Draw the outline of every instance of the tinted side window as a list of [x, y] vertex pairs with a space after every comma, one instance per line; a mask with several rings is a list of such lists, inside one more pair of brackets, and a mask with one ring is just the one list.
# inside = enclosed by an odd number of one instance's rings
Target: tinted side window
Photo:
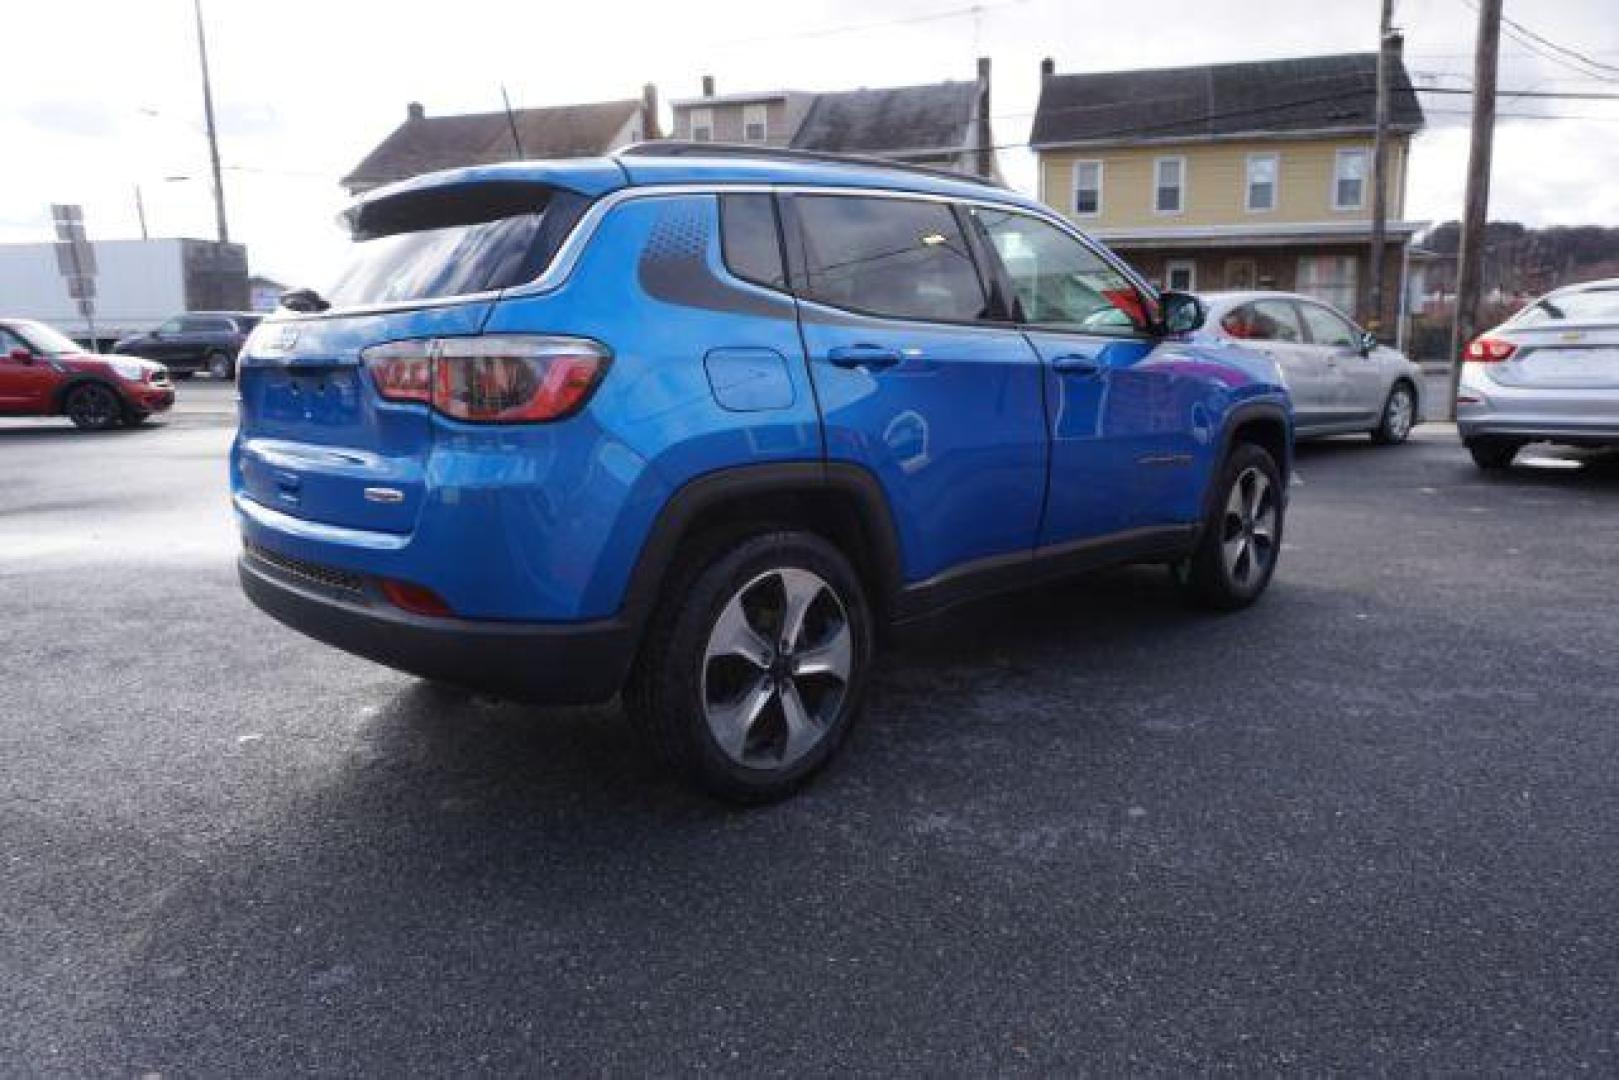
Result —
[[775, 289], [784, 289], [786, 282], [773, 198], [765, 194], [736, 194], [720, 196], [720, 205], [722, 240], [726, 268], [741, 279]]
[[1143, 299], [1130, 281], [1089, 248], [1054, 227], [1026, 215], [979, 207], [970, 211], [982, 225], [1010, 277], [1020, 312], [1020, 322], [1079, 327], [1089, 330], [1131, 333], [1147, 325]]
[[178, 322], [178, 333], [200, 333], [210, 329], [209, 320], [193, 317], [182, 317]]
[[25, 350], [30, 352], [34, 351], [20, 339], [4, 328], [0, 328], [0, 360], [5, 360], [13, 350]]
[[1221, 329], [1231, 337], [1245, 340], [1276, 341], [1286, 343], [1298, 343], [1304, 339], [1293, 305], [1285, 301], [1266, 300], [1242, 305], [1229, 312], [1221, 320]]
[[1338, 346], [1353, 346], [1357, 344], [1358, 335], [1352, 325], [1332, 311], [1315, 304], [1301, 303], [1300, 307], [1312, 341], [1317, 345]]
[[955, 216], [948, 204], [899, 199], [817, 195], [796, 197], [807, 263], [806, 293], [810, 298], [846, 308], [886, 316], [944, 321], [973, 321], [986, 314], [986, 295]]

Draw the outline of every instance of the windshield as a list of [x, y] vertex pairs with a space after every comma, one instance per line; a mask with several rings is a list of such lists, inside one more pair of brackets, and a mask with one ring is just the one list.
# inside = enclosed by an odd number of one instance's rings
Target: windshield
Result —
[[543, 213], [533, 213], [484, 222], [397, 233], [354, 243], [347, 265], [324, 296], [333, 307], [344, 307], [465, 295], [513, 286], [537, 275], [536, 249]]
[[1619, 288], [1601, 288], [1559, 294], [1539, 299], [1525, 309], [1512, 321], [1515, 325], [1526, 326], [1553, 323], [1619, 323]]
[[12, 329], [25, 339], [36, 352], [43, 355], [65, 355], [83, 353], [85, 348], [58, 331], [41, 323], [26, 321], [12, 323]]

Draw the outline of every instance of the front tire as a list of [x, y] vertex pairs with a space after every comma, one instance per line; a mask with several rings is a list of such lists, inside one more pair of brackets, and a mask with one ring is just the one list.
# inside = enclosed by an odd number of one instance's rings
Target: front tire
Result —
[[1282, 543], [1285, 509], [1285, 487], [1277, 462], [1261, 447], [1247, 442], [1235, 445], [1219, 472], [1211, 511], [1203, 526], [1196, 550], [1190, 557], [1171, 567], [1173, 578], [1187, 600], [1197, 606], [1219, 611], [1234, 611], [1254, 603], [1265, 590], [1273, 576]]
[[750, 805], [778, 800], [793, 793], [833, 757], [857, 718], [872, 663], [874, 631], [870, 608], [857, 574], [838, 548], [812, 533], [782, 530], [755, 533], [705, 546], [677, 565], [646, 634], [645, 645], [624, 697], [631, 716], [665, 763], [695, 787], [716, 798]]
[[230, 356], [222, 351], [212, 351], [206, 358], [207, 367], [211, 377], [217, 380], [231, 380], [234, 376], [234, 364]]
[[64, 404], [64, 411], [71, 421], [81, 430], [100, 431], [118, 426], [123, 420], [122, 404], [114, 391], [100, 383], [91, 382], [82, 384], [71, 391]]
[[1372, 440], [1379, 445], [1396, 445], [1405, 442], [1416, 422], [1416, 395], [1406, 382], [1397, 382], [1392, 388], [1386, 401], [1379, 424], [1371, 433]]

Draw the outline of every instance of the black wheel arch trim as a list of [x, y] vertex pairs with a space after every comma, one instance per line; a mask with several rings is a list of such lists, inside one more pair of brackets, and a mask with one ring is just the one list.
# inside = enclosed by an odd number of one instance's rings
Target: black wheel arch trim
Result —
[[53, 414], [64, 414], [67, 400], [71, 393], [84, 385], [91, 384], [101, 385], [112, 392], [123, 408], [130, 408], [130, 400], [113, 381], [101, 375], [91, 374], [79, 374], [64, 382], [54, 390], [48, 413]]
[[738, 466], [702, 474], [686, 482], [665, 501], [644, 542], [627, 587], [622, 616], [639, 632], [650, 616], [665, 577], [681, 544], [690, 536], [692, 527], [705, 512], [723, 503], [752, 496], [835, 495], [850, 498], [856, 509], [871, 563], [869, 570], [880, 591], [873, 599], [879, 611], [887, 610], [903, 578], [897, 531], [885, 496], [876, 477], [858, 465], [834, 462], [782, 462]]
[[1246, 424], [1258, 420], [1279, 424], [1283, 430], [1285, 451], [1282, 459], [1276, 462], [1282, 480], [1282, 505], [1286, 505], [1292, 472], [1295, 432], [1287, 408], [1279, 401], [1264, 399], [1244, 402], [1235, 406], [1228, 412], [1221, 431], [1219, 452], [1214, 458], [1212, 474], [1208, 478], [1204, 499], [1204, 512], [1200, 521], [1207, 522], [1218, 498], [1215, 481], [1231, 452], [1237, 431]]

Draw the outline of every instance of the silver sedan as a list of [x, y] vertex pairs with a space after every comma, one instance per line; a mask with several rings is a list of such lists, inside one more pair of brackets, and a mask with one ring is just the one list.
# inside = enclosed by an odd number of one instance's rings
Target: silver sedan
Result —
[[1335, 308], [1309, 297], [1283, 291], [1204, 293], [1208, 312], [1201, 338], [1243, 345], [1276, 361], [1293, 400], [1298, 438], [1358, 432], [1368, 432], [1377, 443], [1402, 443], [1422, 417], [1422, 370], [1397, 350], [1380, 345]]
[[1578, 446], [1619, 445], [1619, 278], [1564, 287], [1534, 301], [1504, 323], [1471, 341], [1464, 352], [1456, 402], [1457, 428], [1479, 468], [1506, 469], [1522, 446], [1536, 440]]

